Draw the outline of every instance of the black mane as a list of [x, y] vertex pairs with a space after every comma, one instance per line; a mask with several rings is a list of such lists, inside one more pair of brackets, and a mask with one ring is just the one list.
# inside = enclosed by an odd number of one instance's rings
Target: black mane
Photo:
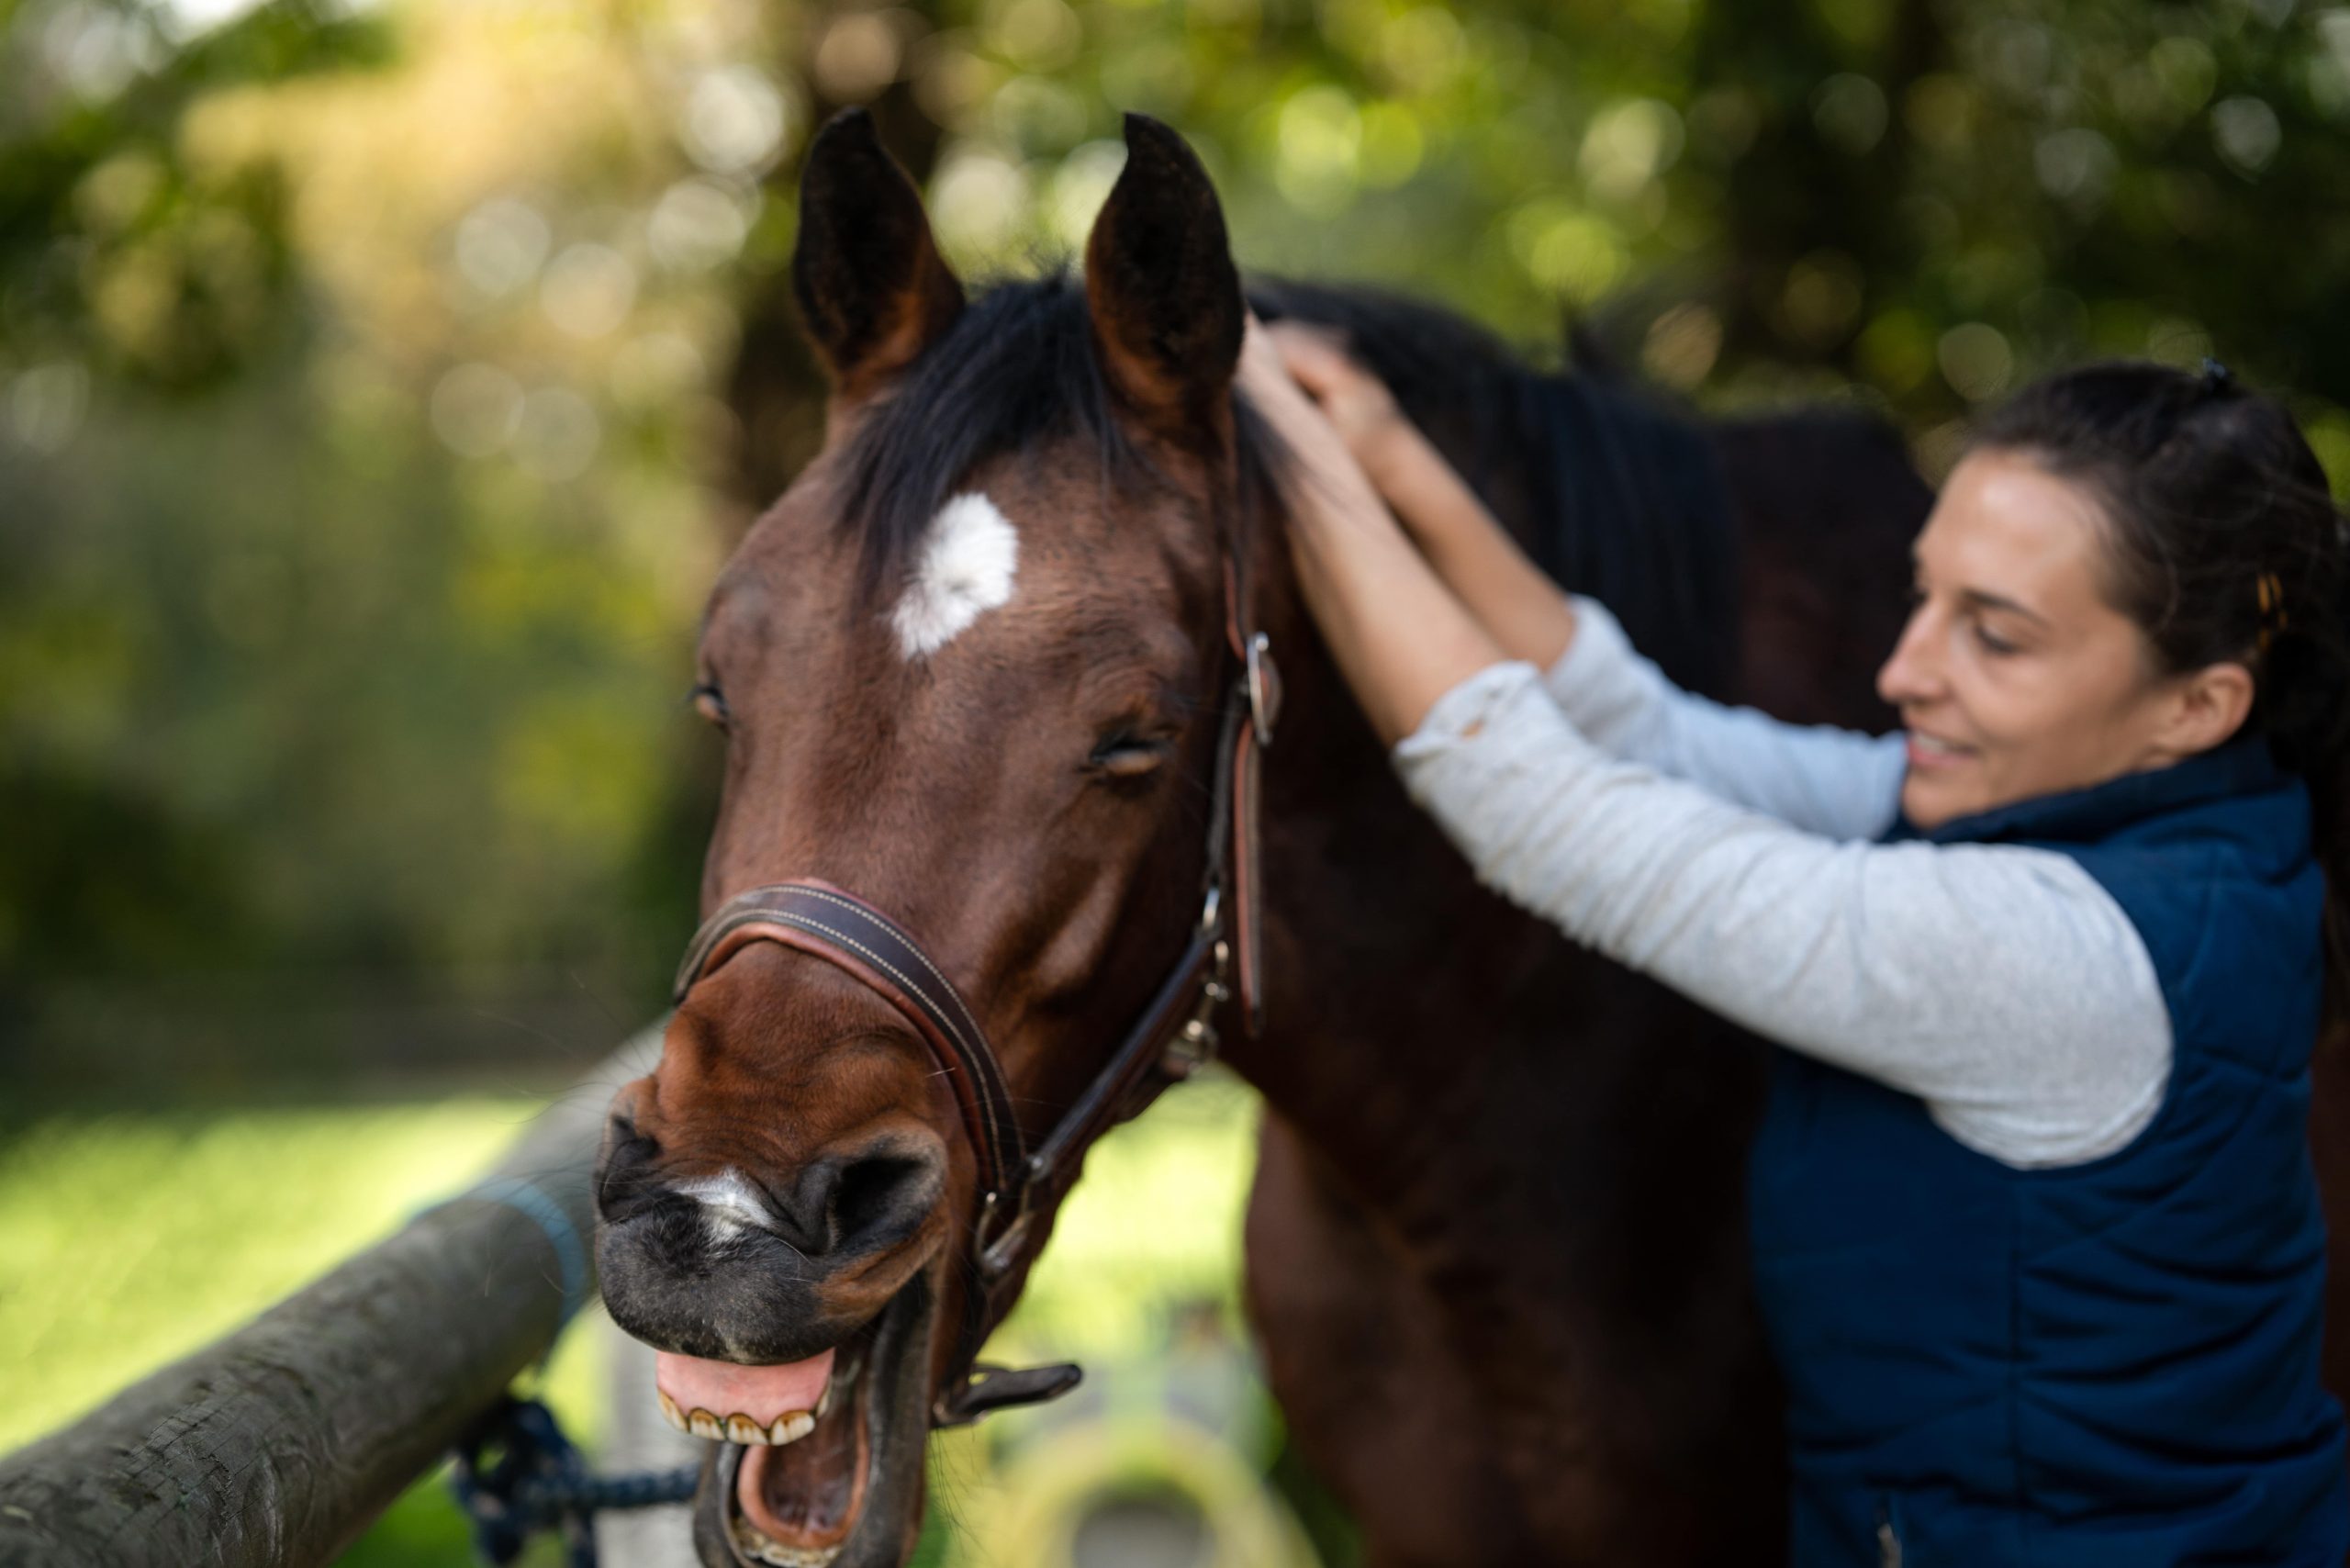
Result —
[[1441, 445], [1466, 479], [1556, 581], [1600, 599], [1623, 622], [1635, 645], [1684, 689], [1719, 694], [1737, 665], [1739, 550], [1728, 491], [1711, 437], [1695, 420], [1606, 376], [1537, 369], [1485, 330], [1450, 311], [1374, 289], [1283, 281], [1252, 292], [1252, 305], [1263, 319], [1291, 318], [1338, 330], [1356, 354], [1388, 385], [1403, 411]]
[[[1535, 560], [1561, 583], [1606, 601], [1640, 648], [1684, 688], [1719, 691], [1735, 667], [1737, 551], [1728, 497], [1711, 441], [1696, 424], [1605, 379], [1532, 368], [1485, 330], [1448, 311], [1365, 288], [1276, 282], [1251, 287], [1251, 305], [1265, 319], [1293, 319], [1334, 328], [1391, 387], [1404, 410], [1435, 437], [1495, 512], [1516, 528]], [[1105, 485], [1151, 481], [1146, 457], [1125, 436], [1094, 351], [1084, 287], [1063, 268], [1038, 278], [1001, 281], [978, 292], [952, 327], [924, 351], [901, 386], [859, 431], [846, 454], [845, 522], [862, 537], [863, 582], [869, 592], [898, 574], [936, 513], [977, 465], [1050, 438], [1077, 434], [1098, 451]], [[1245, 409], [1237, 422], [1243, 475], [1282, 476], [1285, 455]]]

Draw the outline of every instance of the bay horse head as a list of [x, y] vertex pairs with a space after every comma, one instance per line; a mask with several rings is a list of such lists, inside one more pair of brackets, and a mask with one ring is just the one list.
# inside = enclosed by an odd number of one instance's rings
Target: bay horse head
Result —
[[919, 1532], [925, 1439], [931, 1428], [1058, 1390], [1075, 1369], [971, 1376], [971, 1356], [1015, 1294], [1091, 1137], [1148, 1097], [1162, 1054], [1209, 1043], [1248, 968], [1249, 762], [1270, 724], [1269, 678], [1249, 615], [1263, 442], [1231, 392], [1246, 311], [1213, 185], [1180, 137], [1130, 116], [1127, 162], [1090, 235], [1082, 286], [1057, 274], [968, 294], [940, 256], [916, 192], [858, 112], [828, 125], [806, 164], [792, 282], [833, 388], [824, 448], [743, 541], [711, 597], [700, 641], [699, 705], [727, 734], [723, 788], [701, 889], [705, 913], [655, 1071], [620, 1091], [599, 1168], [599, 1268], [611, 1316], [660, 1352], [655, 1375], [671, 1420], [720, 1440], [696, 1517], [703, 1560], [867, 1567], [902, 1562]]

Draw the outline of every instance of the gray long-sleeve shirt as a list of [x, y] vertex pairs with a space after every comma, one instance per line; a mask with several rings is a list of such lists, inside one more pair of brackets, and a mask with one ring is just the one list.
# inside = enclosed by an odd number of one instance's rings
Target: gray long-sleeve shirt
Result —
[[1409, 792], [1442, 824], [1487, 885], [1606, 956], [1656, 978], [1766, 1038], [1922, 1097], [1935, 1123], [1967, 1146], [2020, 1169], [2081, 1163], [2121, 1148], [2154, 1119], [2168, 1078], [2172, 1044], [2169, 1018], [2144, 945], [2114, 900], [2067, 856], [2012, 846], [1874, 843], [1895, 820], [1905, 764], [1901, 738], [1791, 725], [1684, 693], [1636, 653], [1604, 607], [1577, 598], [1578, 634], [1550, 672], [1510, 662], [1477, 672], [1445, 695], [1393, 756]]

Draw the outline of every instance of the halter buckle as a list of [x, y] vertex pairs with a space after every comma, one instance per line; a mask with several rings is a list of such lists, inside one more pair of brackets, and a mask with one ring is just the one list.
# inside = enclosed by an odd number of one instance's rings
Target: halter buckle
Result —
[[1272, 656], [1269, 636], [1260, 631], [1250, 635], [1246, 649], [1245, 681], [1257, 745], [1261, 748], [1270, 749], [1282, 704], [1283, 691], [1279, 672]]
[[1214, 945], [1213, 968], [1203, 980], [1192, 1013], [1161, 1054], [1160, 1071], [1170, 1080], [1183, 1081], [1217, 1057], [1221, 1036], [1214, 1022], [1214, 1012], [1234, 995], [1228, 980], [1232, 952], [1228, 942], [1220, 938]]
[[1004, 1277], [1017, 1261], [1035, 1212], [1027, 1198], [1033, 1183], [1022, 1182], [1018, 1198], [1002, 1229], [991, 1236], [988, 1232], [989, 1224], [999, 1214], [1004, 1212], [1003, 1193], [991, 1192], [984, 1195], [974, 1254], [976, 1271], [991, 1285]]

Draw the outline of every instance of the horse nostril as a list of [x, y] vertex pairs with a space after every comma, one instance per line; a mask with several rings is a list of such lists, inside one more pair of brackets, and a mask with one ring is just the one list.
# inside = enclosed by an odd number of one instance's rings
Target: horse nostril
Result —
[[645, 1202], [662, 1195], [653, 1171], [661, 1149], [656, 1140], [638, 1133], [631, 1122], [616, 1114], [610, 1119], [596, 1171], [596, 1196], [599, 1214], [608, 1223], [614, 1223], [638, 1210]]
[[929, 1161], [897, 1156], [874, 1156], [855, 1162], [844, 1170], [834, 1198], [835, 1232], [844, 1249], [863, 1250], [893, 1243], [918, 1227], [935, 1199], [938, 1184]]
[[827, 1160], [809, 1169], [800, 1181], [789, 1206], [811, 1253], [860, 1254], [880, 1250], [902, 1241], [921, 1227], [938, 1194], [941, 1181], [935, 1160], [892, 1148], [839, 1160]]

